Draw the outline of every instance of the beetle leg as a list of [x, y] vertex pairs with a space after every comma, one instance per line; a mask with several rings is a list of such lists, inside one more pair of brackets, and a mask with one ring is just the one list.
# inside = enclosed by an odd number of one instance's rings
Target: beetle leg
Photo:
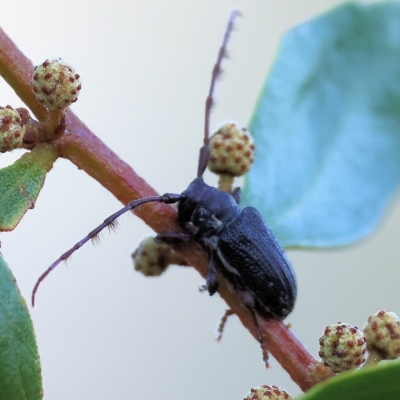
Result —
[[212, 249], [212, 245], [210, 239], [202, 237], [197, 240], [205, 251], [209, 254], [209, 267], [206, 276], [206, 282], [205, 286], [207, 289], [210, 296], [211, 296], [218, 290], [219, 284], [218, 275], [217, 271], [219, 267], [218, 262], [218, 257]]
[[155, 236], [155, 241], [158, 242], [162, 242], [168, 244], [176, 244], [184, 242], [186, 242], [193, 239], [193, 237], [184, 233], [175, 231], [167, 231], [162, 233]]
[[176, 244], [192, 240], [196, 240], [197, 236], [196, 236], [199, 232], [198, 228], [197, 228], [190, 222], [186, 222], [184, 228], [185, 232], [181, 232], [170, 230], [168, 230], [160, 234], [156, 235], [155, 241], [159, 241], [163, 242], [167, 244]]
[[258, 339], [262, 351], [263, 359], [266, 368], [269, 368], [269, 362], [268, 364], [269, 355], [268, 351], [265, 345], [258, 320], [257, 315], [255, 308], [255, 300], [252, 294], [242, 286], [240, 282], [235, 277], [235, 286], [241, 299], [243, 303], [250, 312], [252, 316], [255, 327], [257, 331]]
[[253, 320], [258, 332], [259, 341], [262, 352], [263, 359], [265, 366], [265, 368], [269, 368], [269, 363], [268, 361], [269, 357], [269, 353], [264, 341], [258, 321], [258, 315], [254, 309], [250, 310], [252, 314]]
[[201, 178], [207, 166], [210, 156], [209, 140], [207, 136], [204, 144], [200, 149], [198, 167], [198, 171], [197, 178]]
[[240, 187], [235, 187], [232, 192], [231, 194], [234, 199], [237, 205], [238, 204], [239, 206], [241, 194], [241, 190]]
[[241, 289], [239, 286], [238, 288], [238, 292], [241, 299], [243, 303], [249, 310], [253, 312], [255, 309], [255, 302], [254, 297], [245, 289]]
[[206, 279], [206, 286], [210, 296], [211, 296], [218, 290], [219, 284], [218, 276], [217, 271], [217, 262], [214, 253], [211, 253], [209, 268], [207, 272]]
[[199, 292], [203, 292], [208, 291], [207, 288], [206, 284], [203, 284], [199, 285], [199, 289], [198, 287]]
[[234, 314], [233, 310], [229, 309], [226, 309], [218, 324], [216, 331], [216, 335], [215, 339], [218, 341], [220, 341], [221, 340], [225, 325], [229, 317], [230, 316]]
[[193, 236], [199, 233], [199, 229], [194, 226], [191, 222], [186, 222], [183, 227], [185, 232], [190, 236]]

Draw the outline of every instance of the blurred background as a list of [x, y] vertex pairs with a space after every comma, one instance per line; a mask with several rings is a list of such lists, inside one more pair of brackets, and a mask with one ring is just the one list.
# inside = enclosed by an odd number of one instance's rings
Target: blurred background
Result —
[[[341, 3], [334, 0], [261, 0], [245, 1], [141, 0], [85, 1], [15, 0], [2, 3], [0, 24], [35, 65], [51, 57], [61, 57], [73, 65], [81, 76], [83, 87], [79, 100], [71, 108], [102, 140], [160, 192], [182, 192], [195, 175], [198, 151], [202, 141], [204, 104], [213, 67], [231, 8], [238, 7], [243, 13], [229, 46], [230, 59], [224, 62], [224, 74], [218, 85], [212, 123], [214, 127], [228, 118], [247, 125], [258, 95], [278, 48], [280, 36], [284, 31]], [[217, 295], [213, 297], [197, 292], [203, 278], [192, 268], [172, 267], [160, 278], [146, 278], [133, 271], [129, 253], [151, 230], [134, 215], [125, 215], [116, 233], [104, 233], [99, 245], [87, 245], [45, 281], [38, 294], [36, 308], [31, 311], [41, 355], [45, 400], [124, 399], [241, 399], [251, 387], [261, 384], [283, 385], [293, 396], [301, 391], [273, 359], [269, 370], [264, 369], [259, 345], [233, 315], [229, 320], [221, 343], [214, 341], [214, 330], [227, 305]], [[326, 325], [340, 321], [362, 327], [368, 315], [382, 308], [400, 312], [398, 291], [400, 248], [399, 243], [400, 205], [393, 204], [377, 231], [365, 240], [345, 249], [317, 252], [297, 250], [288, 252], [298, 276], [299, 296], [295, 310], [288, 318], [300, 340], [316, 355], [319, 349], [318, 340]], [[96, 182], [66, 160], [59, 159], [49, 174], [34, 209], [28, 212], [14, 232], [1, 235], [1, 251], [15, 275], [23, 295], [29, 301], [32, 288], [39, 274], [62, 253], [122, 205]], [[0, 104], [21, 107], [22, 103], [5, 83], [0, 81]], [[0, 166], [7, 165], [20, 156], [21, 151], [0, 156]], [[214, 183], [217, 178], [207, 175], [207, 183]]]

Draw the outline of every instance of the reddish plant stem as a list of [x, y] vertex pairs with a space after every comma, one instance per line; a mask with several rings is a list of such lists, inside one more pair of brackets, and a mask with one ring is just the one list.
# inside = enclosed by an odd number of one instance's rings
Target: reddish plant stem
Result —
[[[95, 179], [107, 189], [119, 200], [125, 204], [135, 199], [145, 197], [157, 195], [158, 193], [139, 176], [134, 171], [130, 166], [123, 161], [85, 126], [71, 110], [67, 110], [65, 114], [66, 129], [64, 134], [53, 142], [60, 156], [68, 159]], [[160, 203], [151, 203], [137, 208], [133, 211], [157, 232], [165, 231], [167, 229], [179, 229], [176, 222], [176, 211], [173, 207]]]
[[[65, 133], [52, 142], [60, 156], [68, 159], [95, 179], [124, 204], [138, 198], [155, 195], [158, 193], [135, 173], [133, 169], [123, 161], [86, 127], [71, 111], [67, 110], [65, 114]], [[314, 358], [282, 321], [265, 320], [259, 317], [260, 330], [267, 348], [288, 372], [293, 380], [305, 391], [315, 384], [333, 374]], [[33, 72], [33, 65], [0, 28], [0, 73], [41, 122], [45, 121], [47, 117], [47, 111], [37, 100], [33, 95], [30, 84], [30, 80]], [[160, 203], [150, 203], [136, 209], [135, 213], [159, 234], [168, 229], [177, 230], [177, 212], [173, 207]], [[251, 314], [243, 305], [239, 297], [228, 282], [223, 279], [218, 292], [255, 338], [258, 337]], [[196, 268], [203, 277], [206, 275], [208, 264], [206, 256], [199, 246], [193, 242], [179, 246], [179, 251], [183, 254], [188, 263]]]
[[47, 114], [47, 110], [36, 98], [31, 88], [30, 80], [33, 74], [33, 64], [21, 51], [0, 27], [0, 74], [5, 80], [14, 90], [24, 103], [26, 104], [39, 120], [43, 122], [46, 118]]

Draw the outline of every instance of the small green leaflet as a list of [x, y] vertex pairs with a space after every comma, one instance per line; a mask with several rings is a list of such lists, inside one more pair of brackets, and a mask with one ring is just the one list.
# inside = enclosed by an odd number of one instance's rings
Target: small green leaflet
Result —
[[304, 395], [297, 398], [299, 400], [361, 400], [394, 399], [400, 399], [400, 387], [399, 383], [400, 369], [400, 361], [386, 361], [379, 364], [380, 365], [366, 367], [356, 371], [342, 373], [337, 377], [332, 378], [315, 386]]
[[14, 229], [28, 209], [33, 208], [37, 197], [43, 185], [46, 174], [52, 167], [57, 156], [52, 146], [47, 144], [42, 144], [25, 154], [13, 164], [0, 170], [0, 231], [10, 231]]
[[0, 399], [9, 400], [38, 400], [43, 398], [41, 375], [41, 370], [39, 357], [32, 322], [24, 300], [21, 295], [16, 283], [15, 279], [0, 252]]
[[255, 163], [246, 180], [241, 205], [253, 205], [260, 211], [283, 246], [325, 247], [345, 245], [361, 238], [375, 228], [398, 188], [400, 177], [400, 5], [395, 1], [369, 5], [345, 4], [309, 22], [299, 25], [284, 35], [277, 58], [261, 94], [249, 127], [256, 143]]

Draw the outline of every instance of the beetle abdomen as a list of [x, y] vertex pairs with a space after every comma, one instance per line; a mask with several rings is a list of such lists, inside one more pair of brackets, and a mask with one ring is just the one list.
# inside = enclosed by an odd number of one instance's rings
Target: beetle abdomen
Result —
[[262, 313], [281, 319], [287, 316], [293, 309], [297, 292], [296, 279], [291, 264], [283, 250], [257, 210], [252, 207], [245, 207], [239, 216], [227, 224], [218, 236], [217, 245], [215, 249], [224, 267], [230, 273], [235, 275], [235, 279], [239, 279], [240, 283], [252, 294], [255, 300], [257, 309]]

